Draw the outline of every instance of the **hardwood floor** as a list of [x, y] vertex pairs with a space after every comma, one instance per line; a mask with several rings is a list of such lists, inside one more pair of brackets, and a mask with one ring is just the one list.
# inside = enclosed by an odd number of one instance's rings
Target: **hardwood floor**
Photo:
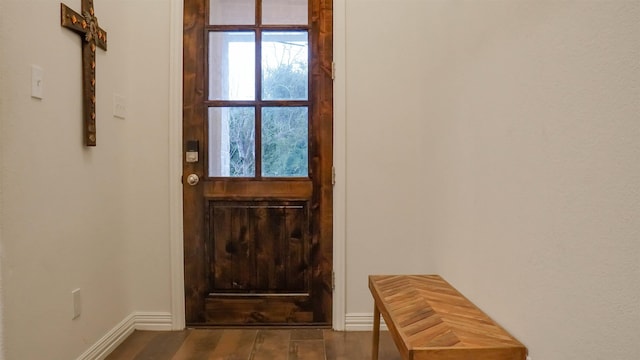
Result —
[[[136, 331], [111, 354], [107, 358], [107, 360], [199, 360], [203, 359], [230, 360], [360, 360], [371, 359], [372, 332], [336, 332], [331, 330], [311, 329], [278, 330], [266, 329], [189, 329], [184, 331], [167, 332]], [[400, 360], [400, 356], [388, 332], [381, 332], [379, 360]]]

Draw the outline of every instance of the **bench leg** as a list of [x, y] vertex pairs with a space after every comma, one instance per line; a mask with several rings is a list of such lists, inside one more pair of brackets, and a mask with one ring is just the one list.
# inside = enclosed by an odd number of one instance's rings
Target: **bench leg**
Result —
[[380, 323], [380, 313], [378, 307], [374, 302], [374, 319], [373, 330], [372, 353], [372, 360], [378, 360], [379, 350]]

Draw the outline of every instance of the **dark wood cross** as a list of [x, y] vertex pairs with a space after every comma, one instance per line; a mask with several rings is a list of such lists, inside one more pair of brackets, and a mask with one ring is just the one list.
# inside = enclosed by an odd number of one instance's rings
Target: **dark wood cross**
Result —
[[99, 25], [94, 11], [93, 0], [82, 0], [82, 14], [77, 13], [65, 5], [61, 3], [61, 25], [77, 33], [82, 37], [83, 69], [83, 94], [84, 140], [86, 146], [96, 146], [96, 78], [95, 74], [96, 62], [96, 46], [107, 51], [107, 33]]

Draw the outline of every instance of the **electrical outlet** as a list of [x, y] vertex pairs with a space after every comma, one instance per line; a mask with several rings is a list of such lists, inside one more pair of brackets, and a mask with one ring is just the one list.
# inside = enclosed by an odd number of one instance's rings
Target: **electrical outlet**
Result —
[[72, 319], [76, 319], [80, 317], [81, 313], [81, 296], [80, 289], [76, 289], [72, 291], [72, 299], [73, 311], [73, 315]]

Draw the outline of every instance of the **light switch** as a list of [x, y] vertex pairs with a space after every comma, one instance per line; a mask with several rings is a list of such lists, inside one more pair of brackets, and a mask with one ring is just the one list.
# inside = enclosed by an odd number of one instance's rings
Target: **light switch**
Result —
[[44, 89], [44, 70], [40, 67], [32, 64], [31, 81], [31, 97], [38, 99], [43, 99]]
[[126, 100], [124, 96], [116, 94], [114, 94], [113, 101], [113, 116], [117, 118], [124, 119], [126, 118], [127, 107], [126, 104]]

